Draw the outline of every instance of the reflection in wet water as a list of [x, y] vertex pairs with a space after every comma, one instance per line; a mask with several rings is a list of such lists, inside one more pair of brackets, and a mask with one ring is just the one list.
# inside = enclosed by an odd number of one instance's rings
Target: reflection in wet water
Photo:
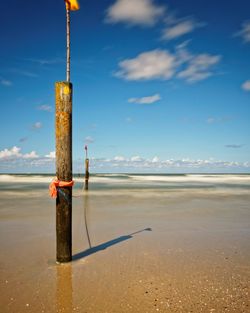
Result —
[[59, 313], [63, 312], [64, 313], [72, 313], [73, 311], [73, 297], [72, 276], [72, 268], [71, 264], [58, 264], [56, 268], [57, 274], [56, 296], [56, 312]]

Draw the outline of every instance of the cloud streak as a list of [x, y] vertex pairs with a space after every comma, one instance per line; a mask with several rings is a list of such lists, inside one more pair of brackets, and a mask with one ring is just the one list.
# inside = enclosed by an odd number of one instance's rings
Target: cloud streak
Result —
[[2, 77], [0, 77], [0, 84], [3, 86], [7, 87], [11, 87], [13, 84], [11, 81], [6, 79]]
[[31, 72], [24, 70], [17, 69], [13, 68], [15, 69], [10, 69], [10, 72], [23, 76], [33, 78], [37, 78], [38, 76], [38, 75], [32, 72]]
[[178, 21], [174, 25], [168, 26], [163, 30], [162, 39], [165, 40], [169, 40], [176, 39], [180, 37], [188, 34], [192, 32], [196, 29], [205, 25], [204, 23], [199, 23], [194, 20], [195, 19], [190, 18], [186, 18]]
[[156, 102], [160, 100], [161, 100], [161, 96], [158, 94], [156, 94], [151, 96], [139, 98], [132, 98], [128, 99], [129, 104], [130, 103], [147, 104], [151, 104]]
[[37, 108], [38, 110], [48, 112], [52, 112], [52, 107], [48, 105], [44, 104], [46, 105], [42, 105]]
[[211, 117], [207, 118], [206, 122], [209, 124], [217, 124], [224, 123], [228, 122], [232, 120], [232, 117], [228, 116], [224, 116], [226, 117]]
[[94, 139], [90, 136], [86, 136], [88, 137], [85, 137], [84, 141], [87, 145], [88, 144], [94, 143]]
[[32, 127], [33, 130], [37, 130], [42, 128], [42, 123], [41, 122], [37, 122], [33, 124]]
[[40, 59], [26, 58], [22, 60], [38, 64], [42, 66], [49, 65], [59, 64], [64, 62], [64, 59], [59, 57], [55, 57], [57, 58], [45, 59]]
[[19, 139], [19, 142], [23, 143], [24, 142], [28, 140], [28, 137], [23, 137]]
[[239, 37], [241, 37], [245, 43], [250, 43], [250, 21], [246, 21], [242, 23], [242, 27], [240, 31], [235, 34], [234, 36]]
[[229, 144], [225, 145], [226, 148], [230, 148], [237, 149], [241, 148], [245, 145], [239, 144]]
[[213, 75], [211, 68], [219, 62], [221, 58], [219, 55], [215, 56], [207, 54], [200, 54], [198, 55], [193, 57], [189, 63], [188, 64], [187, 68], [180, 72], [179, 72], [177, 76], [184, 79], [189, 83], [191, 83], [203, 80]]

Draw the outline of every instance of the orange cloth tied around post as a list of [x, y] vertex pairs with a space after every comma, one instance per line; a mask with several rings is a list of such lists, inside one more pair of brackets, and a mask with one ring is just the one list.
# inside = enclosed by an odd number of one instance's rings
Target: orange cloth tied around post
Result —
[[58, 180], [58, 178], [56, 178], [50, 183], [49, 188], [50, 195], [52, 198], [56, 198], [57, 196], [57, 187], [72, 187], [74, 185], [74, 181], [73, 180], [68, 182]]

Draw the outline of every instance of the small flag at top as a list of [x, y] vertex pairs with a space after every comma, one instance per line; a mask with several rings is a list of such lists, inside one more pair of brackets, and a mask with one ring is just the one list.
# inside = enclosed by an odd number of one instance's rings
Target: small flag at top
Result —
[[78, 10], [79, 10], [80, 7], [77, 0], [64, 0], [66, 5], [66, 9], [69, 10], [73, 11]]
[[87, 145], [85, 145], [85, 150], [87, 150]]

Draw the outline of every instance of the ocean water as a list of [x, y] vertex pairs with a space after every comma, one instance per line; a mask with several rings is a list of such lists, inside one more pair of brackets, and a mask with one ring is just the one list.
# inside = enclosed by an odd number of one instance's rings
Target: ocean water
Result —
[[[89, 186], [90, 190], [94, 191], [103, 190], [128, 190], [132, 189], [141, 190], [164, 190], [169, 191], [173, 190], [177, 191], [200, 190], [223, 190], [229, 192], [235, 190], [246, 192], [250, 192], [250, 174], [169, 174], [90, 174]], [[0, 174], [0, 191], [13, 191], [46, 189], [54, 177], [52, 174]], [[74, 178], [75, 183], [74, 190], [80, 190], [83, 188], [84, 180], [84, 175], [75, 175]]]

